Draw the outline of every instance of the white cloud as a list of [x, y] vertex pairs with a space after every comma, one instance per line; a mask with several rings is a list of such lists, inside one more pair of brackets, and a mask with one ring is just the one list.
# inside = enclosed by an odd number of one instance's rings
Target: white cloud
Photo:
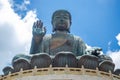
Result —
[[93, 47], [91, 46], [87, 44], [86, 43], [86, 46], [88, 49]]
[[[1, 56], [0, 60], [3, 60], [0, 63], [1, 64], [0, 69], [0, 73], [2, 72], [1, 69], [6, 66], [9, 62], [11, 62], [12, 57], [16, 54], [21, 53], [28, 53], [29, 51], [30, 46], [31, 42], [32, 32], [32, 27], [34, 20], [35, 22], [37, 18], [36, 13], [36, 11], [32, 10], [28, 11], [24, 18], [22, 19], [19, 15], [15, 13], [13, 9], [12, 10], [11, 5], [8, 0], [0, 0], [0, 38], [1, 36], [0, 41], [0, 52]], [[23, 3], [28, 4], [30, 3], [29, 0], [24, 0], [25, 2]]]
[[[119, 68], [120, 70], [120, 57], [119, 59], [120, 55], [120, 50], [114, 51], [114, 52], [110, 50], [107, 51], [107, 55], [108, 55], [112, 58], [114, 63], [115, 63], [115, 68]], [[118, 40], [118, 44], [120, 47], [120, 32], [116, 37], [116, 39]], [[111, 43], [110, 42], [110, 44], [111, 44]]]
[[26, 4], [30, 4], [30, 1], [28, 0], [24, 0], [25, 5]]
[[22, 19], [21, 19], [20, 15], [19, 17], [16, 13], [15, 14], [12, 8], [9, 6], [11, 6], [7, 0], [1, 0], [0, 2], [3, 6], [2, 5], [2, 9], [0, 9], [0, 14], [1, 12], [0, 19], [0, 27], [4, 27], [5, 28], [6, 26], [6, 30], [8, 26], [11, 26], [15, 32], [16, 34], [17, 39], [18, 37], [19, 42], [23, 43], [29, 41], [27, 40], [31, 40], [30, 39], [32, 35], [31, 36], [31, 31], [33, 23], [37, 18], [36, 17], [36, 12], [31, 10], [32, 11], [27, 12], [26, 16]]
[[120, 70], [120, 49], [119, 51], [111, 52], [113, 51], [108, 51], [107, 54], [108, 55], [112, 58], [114, 63], [115, 63], [115, 68], [119, 68]]
[[10, 6], [15, 7], [15, 9], [16, 11], [21, 10], [22, 11], [27, 10], [27, 5], [31, 4], [30, 3], [30, 0], [23, 0], [23, 2], [18, 4], [17, 2], [16, 4], [14, 0], [10, 0], [10, 2], [12, 5]]
[[116, 39], [118, 40], [118, 44], [120, 47], [120, 32], [116, 37]]

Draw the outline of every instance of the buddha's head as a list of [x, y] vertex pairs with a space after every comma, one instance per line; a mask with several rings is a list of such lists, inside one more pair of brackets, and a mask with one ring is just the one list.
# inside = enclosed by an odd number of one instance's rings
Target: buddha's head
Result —
[[54, 12], [52, 16], [52, 21], [51, 22], [53, 26], [53, 32], [58, 31], [65, 31], [70, 32], [71, 20], [71, 14], [66, 10], [58, 10]]

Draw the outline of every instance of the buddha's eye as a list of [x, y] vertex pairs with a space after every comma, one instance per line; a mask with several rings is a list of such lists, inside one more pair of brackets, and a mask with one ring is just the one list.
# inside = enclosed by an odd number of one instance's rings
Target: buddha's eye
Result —
[[68, 17], [66, 16], [62, 17], [65, 19], [68, 19]]
[[55, 18], [60, 18], [60, 16], [56, 16]]

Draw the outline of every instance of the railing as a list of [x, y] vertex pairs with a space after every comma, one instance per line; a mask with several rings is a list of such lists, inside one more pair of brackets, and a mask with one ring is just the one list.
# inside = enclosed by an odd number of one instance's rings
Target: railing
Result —
[[50, 64], [50, 67], [46, 68], [40, 68], [34, 67], [34, 69], [26, 70], [22, 71], [24, 70], [22, 68], [19, 72], [13, 73], [9, 73], [8, 75], [4, 76], [0, 76], [0, 80], [13, 80], [13, 79], [22, 77], [27, 76], [35, 76], [40, 75], [38, 76], [42, 75], [40, 76], [44, 75], [55, 74], [57, 75], [62, 74], [66, 74], [81, 75], [88, 75], [92, 76], [107, 77], [111, 79], [109, 80], [111, 80], [115, 79], [120, 80], [120, 74], [119, 76], [117, 75], [112, 74], [110, 70], [109, 73], [97, 70], [99, 69], [97, 67], [96, 70], [89, 69], [85, 69], [83, 65], [82, 68], [71, 68], [66, 65], [66, 67], [52, 67]]

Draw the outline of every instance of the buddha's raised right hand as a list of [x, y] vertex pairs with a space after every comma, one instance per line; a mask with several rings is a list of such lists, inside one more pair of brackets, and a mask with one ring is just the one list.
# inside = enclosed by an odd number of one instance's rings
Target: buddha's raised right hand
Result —
[[35, 41], [39, 42], [44, 36], [46, 33], [46, 29], [47, 28], [43, 27], [43, 22], [40, 20], [36, 20], [38, 21], [34, 22], [32, 30], [33, 38], [34, 36]]

